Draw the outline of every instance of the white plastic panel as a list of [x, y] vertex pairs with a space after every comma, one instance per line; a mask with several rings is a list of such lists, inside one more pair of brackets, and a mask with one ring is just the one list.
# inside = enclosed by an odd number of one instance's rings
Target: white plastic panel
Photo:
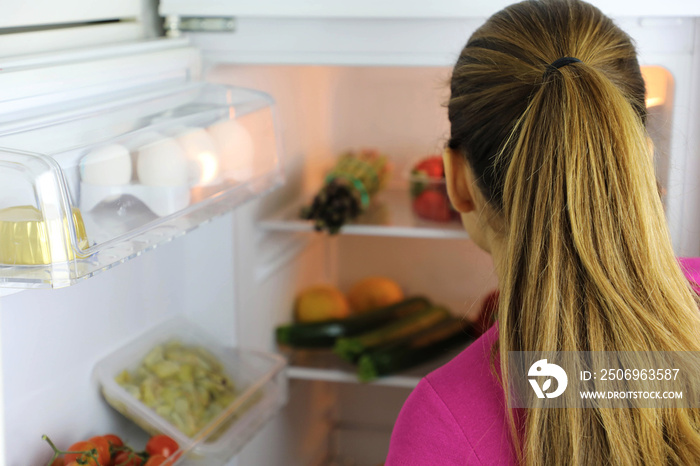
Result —
[[[353, 65], [400, 66], [453, 66], [469, 36], [483, 23], [484, 18], [374, 18], [370, 19], [337, 17], [329, 18], [312, 18], [244, 17], [238, 19], [236, 32], [232, 33], [189, 33], [192, 42], [200, 47], [205, 58], [211, 62], [244, 63]], [[694, 19], [685, 17], [644, 18], [635, 16], [616, 18], [617, 23], [634, 38], [641, 52], [691, 53], [693, 49], [694, 31]]]
[[[673, 114], [671, 123], [669, 173], [666, 201], [666, 212], [676, 255], [696, 257], [700, 255], [700, 186], [699, 178], [700, 170], [700, 96], [700, 34], [695, 34], [694, 54], [651, 54], [641, 57], [644, 62], [650, 64], [660, 64], [670, 71], [674, 79], [674, 97]], [[696, 19], [695, 26], [700, 28], [700, 19]]]
[[199, 78], [201, 57], [197, 49], [190, 46], [187, 40], [162, 40], [136, 41], [124, 44], [87, 47], [82, 49], [16, 57], [2, 57], [0, 61], [0, 132], [5, 133], [16, 128], [26, 116], [18, 112], [38, 111], [45, 114], [47, 105], [64, 104], [64, 110], [91, 103], [85, 99], [104, 100], [104, 96], [111, 93], [128, 90], [155, 83], [162, 87], [164, 81], [183, 82]]
[[103, 23], [73, 28], [66, 28], [8, 34], [0, 34], [0, 47], [2, 58], [15, 57], [32, 54], [52, 52], [68, 49], [84, 49], [87, 43], [92, 47], [103, 44], [122, 43], [131, 40], [135, 40], [143, 37], [142, 24], [134, 22], [117, 22], [113, 23]]
[[[428, 2], [421, 0], [392, 1], [358, 0], [351, 2], [344, 0], [260, 0], [253, 2], [242, 0], [231, 0], [224, 2], [216, 0], [161, 0], [160, 12], [164, 15], [173, 14], [183, 16], [214, 16], [223, 15], [249, 17], [283, 17], [296, 18], [300, 17], [389, 18], [425, 18], [486, 17], [514, 2], [510, 0], [435, 0]], [[601, 8], [608, 15], [623, 16], [700, 16], [700, 4], [693, 0], [671, 0], [664, 2], [653, 0], [592, 0], [589, 2]]]
[[453, 64], [469, 35], [482, 21], [474, 19], [374, 19], [370, 20], [341, 18], [319, 19], [241, 18], [237, 23], [237, 30], [234, 34], [218, 33], [192, 33], [188, 35], [194, 44], [200, 47], [205, 58], [210, 62], [241, 63], [356, 65], [371, 65], [386, 66], [399, 65], [444, 66]]
[[52, 0], [25, 0], [14, 2], [3, 2], [3, 13], [0, 17], [0, 28], [13, 28], [42, 25], [52, 25], [64, 23], [72, 23], [127, 18], [135, 18], [141, 15], [141, 0], [63, 0], [59, 2]]

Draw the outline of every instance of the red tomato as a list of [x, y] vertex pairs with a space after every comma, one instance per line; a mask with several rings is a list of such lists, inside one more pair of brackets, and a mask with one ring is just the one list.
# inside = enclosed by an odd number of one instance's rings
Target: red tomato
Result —
[[110, 446], [108, 441], [105, 437], [101, 436], [96, 436], [89, 439], [88, 442], [94, 443], [98, 450], [99, 456], [99, 464], [102, 466], [106, 466], [109, 464], [111, 457], [110, 450]]
[[58, 457], [52, 461], [50, 465], [51, 466], [63, 466], [65, 465], [64, 458], [60, 457]]
[[429, 177], [434, 178], [440, 178], [444, 177], [443, 159], [441, 155], [434, 155], [428, 157], [424, 159], [415, 166], [414, 170], [419, 171], [426, 173]]
[[126, 451], [122, 451], [117, 453], [115, 457], [113, 462], [114, 466], [141, 466], [143, 463], [143, 459], [139, 456], [133, 453]]
[[107, 440], [110, 445], [110, 446], [117, 447], [123, 447], [124, 445], [123, 440], [122, 442], [121, 438], [116, 435], [112, 434], [107, 434], [103, 436], [106, 440]]
[[179, 445], [173, 439], [166, 435], [157, 435], [150, 438], [145, 447], [146, 452], [150, 455], [161, 455], [167, 458], [174, 454], [179, 449]]
[[172, 461], [161, 455], [154, 455], [149, 458], [149, 459], [145, 464], [144, 466], [170, 466], [174, 463]]
[[[98, 448], [94, 443], [86, 441], [82, 441], [74, 444], [69, 447], [67, 451], [72, 452], [88, 452], [95, 450], [96, 456], [94, 457], [99, 458], [99, 452]], [[64, 457], [65, 463], [69, 464], [74, 461], [81, 459], [83, 460], [85, 465], [93, 466], [97, 466], [97, 462], [89, 456], [85, 455], [82, 453], [67, 453]]]
[[426, 189], [414, 199], [412, 204], [414, 212], [419, 216], [426, 219], [437, 221], [449, 221], [451, 217], [450, 206], [447, 196], [441, 192], [430, 189]]

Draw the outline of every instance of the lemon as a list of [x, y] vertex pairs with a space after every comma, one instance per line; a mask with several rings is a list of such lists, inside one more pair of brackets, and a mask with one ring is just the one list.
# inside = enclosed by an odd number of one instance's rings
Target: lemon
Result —
[[338, 289], [331, 285], [317, 285], [308, 288], [300, 292], [295, 300], [294, 311], [295, 319], [299, 322], [315, 322], [339, 318], [346, 318], [350, 313], [350, 307], [346, 298]]

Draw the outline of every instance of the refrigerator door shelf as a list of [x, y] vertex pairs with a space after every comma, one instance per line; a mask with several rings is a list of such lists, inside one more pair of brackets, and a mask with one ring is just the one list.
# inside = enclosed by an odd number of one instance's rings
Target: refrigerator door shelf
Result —
[[89, 106], [47, 108], [40, 117], [23, 119], [13, 130], [0, 132], [0, 220], [0, 286], [22, 288], [64, 287], [125, 261], [196, 227], [204, 222], [280, 185], [283, 179], [280, 162], [279, 133], [273, 99], [262, 92], [207, 83], [188, 83], [157, 90], [150, 89], [91, 102]]

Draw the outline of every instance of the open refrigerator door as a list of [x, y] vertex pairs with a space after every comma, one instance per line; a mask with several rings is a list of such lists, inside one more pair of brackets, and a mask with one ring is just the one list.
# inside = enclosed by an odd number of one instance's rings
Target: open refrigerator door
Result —
[[[150, 39], [137, 23], [142, 14], [140, 1], [118, 6], [98, 5], [75, 12], [74, 22], [105, 19], [104, 24], [36, 25], [18, 11], [1, 42], [17, 46], [2, 58], [0, 109], [0, 177], [2, 181], [2, 297], [0, 313], [2, 425], [0, 465], [47, 464], [53, 453], [41, 435], [45, 434], [64, 451], [76, 441], [113, 431], [140, 453], [148, 438], [146, 417], [152, 422], [150, 433], [168, 433], [179, 442], [178, 464], [226, 464], [286, 402], [285, 360], [272, 353], [241, 348], [237, 339], [233, 210], [241, 204], [275, 190], [283, 183], [282, 154], [275, 101], [263, 92], [201, 81], [201, 54], [185, 40]], [[147, 360], [155, 370], [143, 379], [124, 381], [124, 371], [138, 371]], [[107, 33], [86, 46], [91, 34]]]

